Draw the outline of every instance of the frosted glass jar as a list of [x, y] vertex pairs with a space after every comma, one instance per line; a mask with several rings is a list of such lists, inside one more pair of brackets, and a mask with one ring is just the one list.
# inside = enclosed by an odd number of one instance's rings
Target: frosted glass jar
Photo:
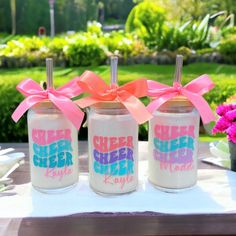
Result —
[[89, 180], [91, 188], [97, 193], [106, 194], [124, 194], [136, 190], [138, 182], [138, 125], [123, 105], [117, 102], [102, 102], [90, 108], [88, 119], [88, 133], [89, 155]]
[[39, 191], [47, 193], [56, 193], [65, 191], [76, 185], [78, 181], [78, 131], [59, 109], [49, 101], [46, 101], [35, 106], [28, 111], [28, 129], [29, 149], [30, 169], [32, 186]]
[[199, 122], [200, 118], [198, 113], [191, 103], [184, 97], [180, 96], [174, 98], [163, 105], [159, 109], [153, 113], [153, 117], [149, 122], [149, 147], [148, 164], [149, 168], [148, 171], [149, 181], [160, 189], [169, 192], [175, 192], [190, 188], [196, 184], [197, 180], [197, 160], [198, 148]]

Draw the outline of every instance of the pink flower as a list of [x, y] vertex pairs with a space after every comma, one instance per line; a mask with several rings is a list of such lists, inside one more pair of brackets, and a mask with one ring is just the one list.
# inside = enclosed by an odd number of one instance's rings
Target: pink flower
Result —
[[230, 122], [236, 121], [236, 109], [229, 111], [224, 114], [226, 115], [224, 115], [227, 120], [232, 121]]
[[212, 133], [215, 134], [219, 132], [220, 133], [226, 132], [228, 139], [234, 143], [236, 143], [236, 104], [227, 104], [225, 105], [219, 105], [217, 109], [216, 110], [217, 113], [220, 117], [218, 121], [216, 123], [213, 129], [212, 128]]
[[229, 128], [227, 131], [228, 135], [228, 139], [234, 143], [236, 143], [236, 123], [235, 123], [230, 127]]
[[230, 127], [232, 123], [224, 117], [221, 117], [217, 122], [215, 126], [212, 131], [213, 134], [215, 134], [219, 132], [224, 132]]
[[229, 105], [219, 105], [216, 110], [216, 112], [219, 116], [223, 116], [226, 112], [231, 111], [233, 109], [232, 104], [227, 104]]

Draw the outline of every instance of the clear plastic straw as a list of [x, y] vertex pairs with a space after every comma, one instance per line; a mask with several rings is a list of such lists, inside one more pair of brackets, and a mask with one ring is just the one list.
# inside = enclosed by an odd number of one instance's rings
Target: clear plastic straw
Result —
[[176, 58], [176, 63], [175, 74], [174, 81], [179, 83], [181, 84], [182, 71], [183, 63], [183, 56], [181, 55], [177, 55]]
[[53, 59], [51, 58], [47, 58], [46, 61], [46, 65], [47, 81], [47, 88], [53, 88]]
[[111, 59], [110, 65], [111, 71], [111, 75], [110, 82], [111, 86], [112, 84], [116, 84], [118, 83], [117, 74], [118, 58], [117, 56], [112, 56]]

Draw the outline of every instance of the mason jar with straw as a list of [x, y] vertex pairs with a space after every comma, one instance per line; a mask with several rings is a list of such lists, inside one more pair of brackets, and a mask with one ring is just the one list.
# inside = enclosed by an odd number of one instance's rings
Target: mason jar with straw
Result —
[[170, 93], [175, 93], [177, 94], [161, 105], [158, 109], [153, 111], [153, 117], [149, 122], [149, 136], [148, 175], [149, 181], [157, 188], [167, 192], [176, 192], [193, 187], [197, 181], [197, 159], [198, 147], [199, 125], [199, 113], [188, 98], [180, 93], [181, 87], [181, 73], [183, 61], [183, 57], [181, 55], [177, 55], [176, 62], [176, 70], [173, 88], [162, 87], [158, 90], [153, 89], [153, 94], [156, 94], [156, 97], [152, 97], [151, 99], [161, 103], [161, 99], [168, 97]]
[[[118, 101], [103, 101], [91, 106], [89, 111], [88, 120], [88, 132], [89, 154], [89, 182], [91, 187], [95, 192], [103, 194], [124, 194], [136, 190], [138, 182], [138, 125], [137, 123], [128, 111], [123, 104]], [[118, 58], [114, 56], [111, 59], [111, 77], [110, 84], [111, 90], [117, 86], [117, 66]]]
[[125, 194], [136, 190], [138, 183], [138, 124], [143, 123], [152, 117], [145, 107], [138, 98], [147, 95], [147, 84], [146, 80], [142, 79], [130, 82], [121, 86], [118, 85], [117, 76], [117, 71], [118, 57], [112, 55], [111, 60], [111, 73], [110, 84], [108, 85], [98, 76], [91, 71], [87, 71], [82, 74], [78, 83], [81, 88], [90, 95], [75, 102], [82, 108], [88, 107], [88, 135], [89, 167], [89, 179], [90, 187], [96, 192], [100, 194], [107, 195]]
[[[56, 193], [63, 192], [77, 185], [79, 168], [78, 163], [78, 132], [76, 128], [60, 109], [48, 99], [46, 99], [39, 103], [38, 103], [30, 108], [27, 115], [28, 125], [29, 153], [31, 178], [32, 186], [37, 190], [46, 193]], [[49, 57], [46, 61], [47, 75], [47, 91], [53, 90], [53, 61]]]

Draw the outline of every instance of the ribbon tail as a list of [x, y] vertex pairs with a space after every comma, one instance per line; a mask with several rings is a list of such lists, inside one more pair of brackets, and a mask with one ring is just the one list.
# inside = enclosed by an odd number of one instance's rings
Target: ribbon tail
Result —
[[52, 94], [49, 94], [49, 98], [62, 112], [72, 123], [75, 127], [79, 130], [81, 126], [83, 120], [84, 114], [79, 108], [79, 107], [74, 104], [69, 98], [63, 96], [57, 97]]
[[195, 93], [199, 93], [197, 94], [202, 95], [208, 92], [215, 86], [208, 75], [204, 74], [197, 78], [191, 81], [191, 82], [184, 86], [184, 89], [188, 90], [190, 92]]
[[125, 106], [132, 116], [137, 122], [139, 124], [141, 124], [151, 119], [152, 117], [152, 116], [147, 110], [143, 103], [139, 101], [136, 97], [132, 95], [125, 99], [122, 99], [122, 97], [118, 97], [118, 98], [123, 105]]
[[17, 121], [23, 116], [25, 112], [33, 106], [42, 101], [46, 99], [45, 97], [35, 95], [35, 96], [28, 97], [23, 100], [18, 106], [13, 113], [11, 117], [12, 117], [12, 118], [15, 122], [19, 122]]
[[207, 102], [201, 95], [189, 92], [185, 90], [184, 89], [183, 93], [192, 103], [198, 111], [201, 117], [204, 124], [210, 123], [211, 121], [215, 121], [215, 117], [210, 107]]
[[159, 108], [159, 107], [172, 98], [177, 95], [177, 92], [173, 92], [175, 93], [169, 93], [162, 96], [149, 103], [148, 107], [147, 105], [147, 110], [152, 113]]

